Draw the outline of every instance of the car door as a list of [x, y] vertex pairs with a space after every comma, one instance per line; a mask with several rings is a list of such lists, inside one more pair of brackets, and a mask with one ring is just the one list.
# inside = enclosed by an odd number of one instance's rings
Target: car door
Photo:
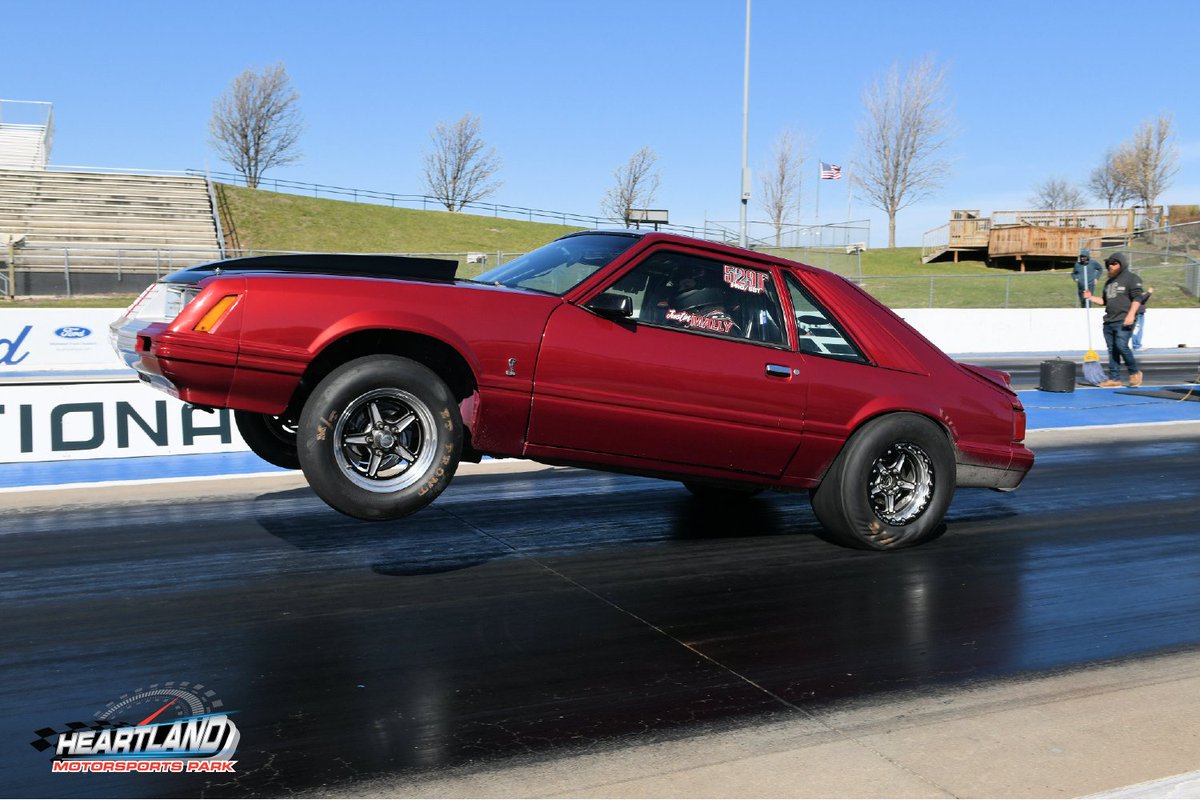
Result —
[[[781, 417], [802, 420], [807, 388], [805, 377], [788, 366], [793, 359], [779, 295], [778, 273], [773, 267], [733, 261], [701, 251], [672, 247], [652, 250], [602, 290], [576, 304], [566, 303], [549, 318], [537, 362], [527, 447], [530, 455], [569, 457], [569, 453], [619, 456], [636, 466], [686, 466], [708, 471], [780, 476], [800, 441], [800, 425], [781, 427]], [[634, 310], [630, 318], [609, 318], [587, 309], [587, 302], [602, 293], [628, 297]]]

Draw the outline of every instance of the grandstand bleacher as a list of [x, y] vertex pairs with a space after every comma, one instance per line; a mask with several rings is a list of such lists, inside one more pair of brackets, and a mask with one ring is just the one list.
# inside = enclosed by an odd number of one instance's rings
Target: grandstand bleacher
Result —
[[0, 262], [13, 256], [14, 294], [70, 294], [96, 292], [136, 292], [165, 272], [222, 257], [223, 249], [208, 180], [200, 175], [47, 167], [44, 155], [33, 154], [33, 140], [49, 144], [52, 118], [49, 114], [41, 132], [29, 132], [37, 125], [0, 123]]

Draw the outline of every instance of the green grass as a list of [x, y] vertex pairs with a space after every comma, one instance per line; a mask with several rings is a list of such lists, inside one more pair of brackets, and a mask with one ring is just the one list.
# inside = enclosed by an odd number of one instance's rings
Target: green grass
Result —
[[137, 298], [137, 294], [108, 294], [67, 297], [23, 297], [12, 300], [5, 298], [0, 298], [0, 309], [51, 308], [124, 308], [130, 305]]
[[496, 252], [523, 253], [580, 228], [571, 226], [434, 210], [426, 211], [308, 197], [223, 185], [222, 191], [233, 219], [242, 249], [374, 253], [456, 253], [477, 252], [490, 254], [494, 260]]
[[950, 262], [923, 264], [921, 260], [922, 249], [918, 247], [904, 247], [900, 248], [889, 248], [869, 249], [862, 254], [862, 268], [864, 276], [877, 275], [946, 274], [965, 275], [989, 274], [1009, 271], [989, 269], [983, 261], [961, 261], [957, 264]]

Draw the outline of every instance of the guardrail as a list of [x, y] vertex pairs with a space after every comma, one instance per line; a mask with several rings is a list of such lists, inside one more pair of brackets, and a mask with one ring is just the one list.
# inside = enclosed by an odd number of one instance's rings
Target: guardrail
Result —
[[[264, 178], [259, 181], [257, 188], [278, 192], [307, 195], [382, 205], [418, 208], [424, 210], [445, 210], [444, 204], [437, 197], [421, 194], [404, 194], [282, 179]], [[544, 209], [475, 201], [466, 203], [461, 208], [494, 216], [594, 228], [607, 227], [625, 227], [622, 221], [611, 218]], [[710, 239], [719, 236], [724, 239], [728, 232], [716, 227], [702, 227], [674, 224], [659, 224], [656, 229], [680, 233], [698, 238]], [[244, 176], [233, 173], [210, 171], [208, 175], [219, 181], [239, 186], [247, 186]], [[189, 174], [204, 175], [202, 170], [188, 170]]]

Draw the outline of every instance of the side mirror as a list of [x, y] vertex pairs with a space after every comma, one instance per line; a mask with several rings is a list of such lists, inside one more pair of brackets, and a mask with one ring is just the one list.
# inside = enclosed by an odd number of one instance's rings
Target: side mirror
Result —
[[600, 316], [612, 319], [629, 318], [633, 316], [633, 306], [632, 299], [627, 295], [609, 292], [605, 292], [595, 298], [585, 307]]

